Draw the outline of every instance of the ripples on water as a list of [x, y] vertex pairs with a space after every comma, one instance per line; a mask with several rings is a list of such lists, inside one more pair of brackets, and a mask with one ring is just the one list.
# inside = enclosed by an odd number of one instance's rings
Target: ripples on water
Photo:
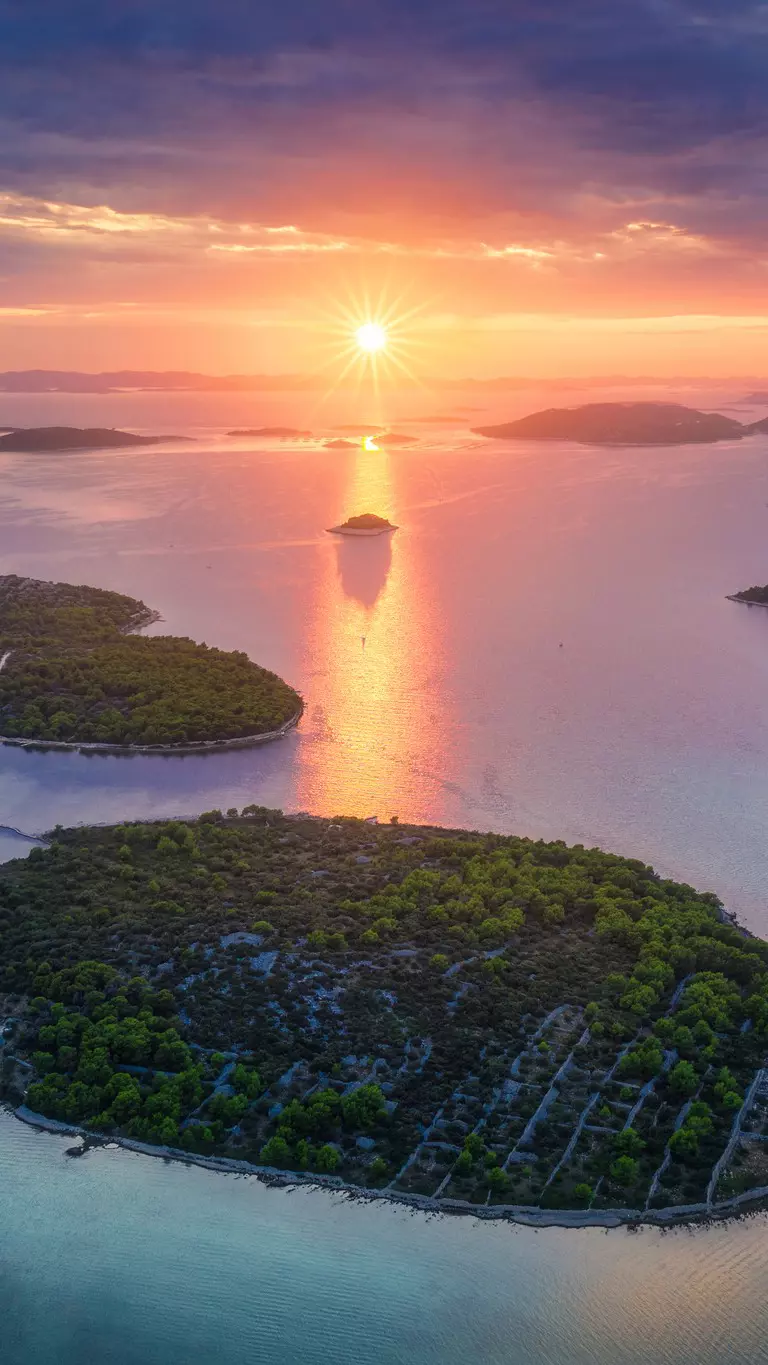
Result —
[[235, 1365], [248, 1360], [276, 1365], [413, 1365], [467, 1365], [725, 1365], [757, 1365], [768, 1360], [768, 1308], [766, 1304], [768, 1223], [764, 1217], [696, 1232], [532, 1230], [465, 1219], [429, 1218], [394, 1207], [356, 1203], [322, 1192], [268, 1190], [253, 1179], [225, 1176], [108, 1149], [74, 1160], [63, 1155], [69, 1140], [36, 1133], [0, 1116], [0, 1180], [4, 1211], [0, 1278], [3, 1365]]

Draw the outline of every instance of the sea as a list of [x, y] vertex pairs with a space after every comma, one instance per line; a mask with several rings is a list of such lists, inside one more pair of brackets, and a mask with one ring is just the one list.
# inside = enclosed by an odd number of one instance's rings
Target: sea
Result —
[[[0, 454], [0, 571], [109, 588], [140, 597], [163, 616], [154, 629], [245, 652], [298, 687], [306, 703], [299, 729], [272, 745], [189, 755], [116, 755], [0, 748], [0, 858], [20, 856], [52, 826], [151, 818], [250, 804], [514, 833], [605, 848], [651, 862], [661, 873], [713, 891], [754, 932], [768, 936], [768, 610], [731, 603], [726, 594], [768, 579], [768, 436], [698, 447], [613, 448], [484, 440], [470, 428], [545, 406], [605, 398], [669, 397], [746, 419], [766, 414], [737, 391], [506, 393], [480, 387], [388, 395], [256, 394], [1, 395], [0, 418], [10, 425], [99, 425], [192, 438], [139, 449], [44, 455]], [[105, 1147], [67, 1157], [68, 1139], [36, 1132], [0, 1115], [0, 1358], [4, 1365], [176, 1365], [182, 1362], [323, 1362], [487, 1362], [500, 1365], [768, 1362], [768, 1223], [763, 1215], [693, 1231], [532, 1229], [465, 1218], [435, 1217], [318, 1190], [269, 1190], [253, 1178], [219, 1174]], [[374, 540], [343, 540], [326, 529], [365, 510], [389, 517], [399, 530]], [[228, 430], [279, 424], [314, 432], [298, 439], [228, 437]], [[417, 437], [413, 445], [375, 447], [380, 426]], [[351, 445], [331, 450], [323, 442], [342, 435]]]

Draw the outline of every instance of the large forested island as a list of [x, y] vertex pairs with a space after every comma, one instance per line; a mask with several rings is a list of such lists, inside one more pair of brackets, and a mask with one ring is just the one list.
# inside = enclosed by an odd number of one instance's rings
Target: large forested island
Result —
[[0, 580], [0, 737], [9, 740], [161, 748], [258, 738], [284, 729], [301, 712], [301, 698], [278, 676], [252, 663], [244, 652], [226, 652], [177, 636], [144, 637], [131, 633], [159, 618], [141, 601], [110, 591], [6, 575]]
[[474, 428], [474, 434], [500, 439], [568, 440], [592, 444], [632, 444], [647, 445], [698, 444], [743, 437], [760, 425], [746, 426], [731, 418], [715, 413], [706, 413], [678, 404], [655, 402], [617, 402], [613, 403], [592, 403], [576, 407], [546, 409], [511, 422]]
[[193, 1156], [247, 1161], [279, 1178], [320, 1177], [389, 1197], [414, 1198], [435, 1207], [567, 1220], [686, 1216], [728, 1209], [767, 1193], [768, 1051], [768, 947], [731, 924], [715, 897], [661, 878], [641, 862], [562, 843], [347, 819], [316, 819], [253, 807], [192, 821], [53, 831], [51, 845], [0, 869], [0, 1015], [7, 1019], [1, 1069], [4, 1096], [24, 1114]]

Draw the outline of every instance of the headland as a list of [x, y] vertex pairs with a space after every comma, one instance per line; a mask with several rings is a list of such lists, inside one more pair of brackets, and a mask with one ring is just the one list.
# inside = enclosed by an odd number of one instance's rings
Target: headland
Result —
[[258, 743], [283, 736], [300, 718], [303, 706], [299, 694], [273, 672], [259, 667], [240, 651], [225, 652], [178, 636], [142, 636], [135, 633], [161, 618], [140, 600], [105, 590], [7, 575], [0, 578], [0, 741], [60, 748], [129, 749], [167, 751]]
[[746, 604], [750, 606], [755, 606], [768, 607], [768, 586], [754, 586], [736, 593], [727, 595], [727, 600]]

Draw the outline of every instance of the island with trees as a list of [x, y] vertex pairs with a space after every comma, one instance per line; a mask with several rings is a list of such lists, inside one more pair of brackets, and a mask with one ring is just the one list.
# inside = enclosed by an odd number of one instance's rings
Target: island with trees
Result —
[[768, 606], [768, 586], [754, 586], [747, 589], [728, 595], [727, 600], [744, 603], [748, 605]]
[[193, 438], [173, 435], [140, 435], [114, 429], [94, 428], [79, 428], [62, 426], [4, 429], [6, 434], [0, 436], [0, 452], [41, 453], [113, 448], [150, 446], [165, 442], [189, 441]]
[[194, 819], [53, 831], [48, 846], [0, 868], [0, 1075], [4, 1096], [28, 1121], [65, 1127], [288, 1181], [315, 1179], [432, 1208], [547, 1222], [667, 1220], [721, 1214], [768, 1197], [768, 945], [738, 929], [713, 895], [661, 877], [641, 861], [561, 842], [343, 818], [320, 819], [249, 806]]
[[741, 438], [757, 428], [757, 424], [746, 426], [731, 418], [715, 413], [705, 413], [679, 404], [655, 402], [618, 402], [614, 403], [592, 403], [575, 407], [545, 409], [514, 421], [474, 428], [473, 434], [500, 439], [520, 439], [575, 441], [579, 443], [617, 445], [668, 445], [709, 443], [727, 439]]
[[399, 529], [387, 519], [372, 513], [363, 513], [349, 518], [343, 523], [337, 526], [328, 528], [329, 533], [352, 536], [375, 536], [394, 531]]
[[11, 742], [162, 749], [259, 740], [284, 733], [301, 715], [301, 697], [277, 675], [252, 663], [245, 653], [222, 651], [180, 636], [139, 636], [133, 632], [160, 619], [144, 602], [110, 591], [7, 575], [0, 578], [0, 739]]

